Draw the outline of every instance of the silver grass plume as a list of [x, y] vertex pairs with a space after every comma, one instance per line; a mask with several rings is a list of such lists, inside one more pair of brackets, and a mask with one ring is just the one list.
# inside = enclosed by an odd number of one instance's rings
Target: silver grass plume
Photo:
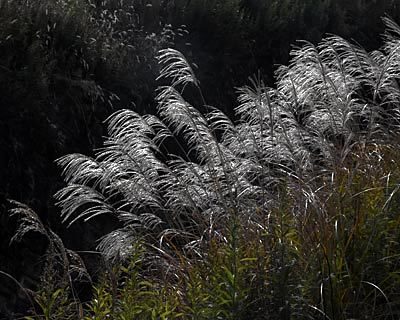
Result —
[[60, 237], [48, 227], [44, 225], [37, 213], [28, 206], [22, 203], [15, 201], [9, 201], [14, 206], [10, 211], [11, 215], [16, 216], [18, 225], [14, 234], [9, 243], [21, 242], [28, 233], [33, 232], [39, 233], [47, 239], [49, 243], [46, 252], [45, 257], [47, 264], [45, 267], [44, 273], [48, 272], [47, 268], [56, 268], [63, 271], [58, 276], [63, 285], [69, 284], [76, 280], [81, 280], [82, 278], [91, 282], [90, 276], [83, 261], [79, 255], [75, 252], [66, 248]]
[[46, 229], [39, 217], [30, 207], [26, 205], [16, 201], [11, 201], [11, 204], [15, 207], [9, 212], [14, 216], [18, 216], [18, 226], [13, 236], [10, 241], [10, 243], [17, 242], [21, 241], [25, 235], [29, 232], [36, 232], [42, 235], [47, 236], [48, 234]]
[[200, 84], [195, 75], [193, 69], [188, 62], [182, 53], [174, 49], [168, 48], [159, 51], [157, 58], [161, 66], [160, 75], [157, 79], [163, 78], [171, 80], [171, 86], [175, 87], [181, 85], [185, 86], [190, 83], [194, 84], [198, 89]]

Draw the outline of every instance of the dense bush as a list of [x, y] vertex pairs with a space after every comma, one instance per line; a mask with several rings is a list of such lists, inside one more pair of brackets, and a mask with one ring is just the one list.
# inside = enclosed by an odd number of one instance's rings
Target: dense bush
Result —
[[[30, 1], [2, 0], [0, 4], [0, 47], [1, 133], [2, 137], [0, 163], [9, 170], [2, 170], [1, 179], [4, 184], [1, 188], [2, 193], [20, 200], [38, 199], [41, 205], [38, 209], [45, 211], [49, 191], [47, 185], [54, 183], [55, 173], [47, 179], [43, 179], [47, 170], [55, 171], [51, 164], [54, 158], [68, 151], [73, 146], [82, 150], [89, 150], [98, 145], [102, 134], [102, 120], [121, 106], [135, 103], [138, 111], [150, 108], [155, 86], [154, 79], [157, 73], [157, 66], [153, 57], [159, 49], [173, 42], [173, 34], [165, 29], [163, 34], [160, 26], [157, 34], [146, 32], [139, 15], [145, 9], [115, 1], [102, 1], [97, 4], [90, 1]], [[24, 186], [13, 183], [17, 176]]]

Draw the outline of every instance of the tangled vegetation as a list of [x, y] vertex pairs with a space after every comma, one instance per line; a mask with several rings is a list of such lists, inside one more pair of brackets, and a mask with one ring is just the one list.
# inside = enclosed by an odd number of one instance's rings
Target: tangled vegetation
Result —
[[[94, 157], [74, 153], [58, 159], [66, 184], [56, 195], [64, 222], [70, 224], [81, 223], [103, 215], [119, 220], [121, 226], [102, 237], [98, 245], [105, 269], [93, 284], [94, 296], [88, 301], [80, 301], [75, 284], [78, 278], [91, 281], [78, 256], [64, 248], [59, 238], [42, 224], [34, 212], [21, 206], [14, 212], [22, 218], [15, 240], [34, 228], [49, 238], [48, 261], [41, 288], [33, 295], [31, 319], [357, 319], [397, 319], [400, 314], [400, 284], [399, 185], [400, 173], [397, 163], [399, 155], [400, 87], [400, 27], [390, 19], [384, 19], [387, 27], [382, 50], [370, 52], [338, 36], [329, 36], [316, 45], [306, 42], [291, 52], [291, 62], [276, 71], [276, 84], [272, 89], [256, 77], [250, 86], [239, 89], [239, 104], [235, 109], [237, 121], [233, 121], [221, 111], [207, 104], [192, 66], [181, 53], [171, 48], [159, 51], [160, 77], [171, 84], [158, 89], [158, 116], [127, 110], [116, 111], [108, 120], [108, 136]], [[183, 96], [190, 90], [196, 91], [201, 104], [195, 107]]]
[[[40, 211], [45, 211], [49, 196], [55, 191], [48, 186], [60, 183], [54, 178], [58, 173], [52, 163], [58, 156], [77, 149], [87, 151], [98, 146], [101, 140], [103, 120], [120, 107], [134, 103], [137, 111], [149, 110], [156, 86], [154, 80], [158, 71], [154, 57], [159, 49], [174, 44], [175, 35], [171, 28], [160, 26], [156, 33], [146, 29], [146, 19], [138, 14], [144, 11], [137, 5], [116, 1], [41, 0], [37, 1], [1, 0], [0, 5], [0, 98], [1, 110], [0, 131], [2, 136], [0, 162], [2, 166], [9, 169], [0, 171], [0, 178], [3, 182], [0, 193], [12, 198], [28, 202]], [[15, 178], [21, 180], [20, 185], [13, 182]], [[50, 171], [48, 178], [43, 177]]]

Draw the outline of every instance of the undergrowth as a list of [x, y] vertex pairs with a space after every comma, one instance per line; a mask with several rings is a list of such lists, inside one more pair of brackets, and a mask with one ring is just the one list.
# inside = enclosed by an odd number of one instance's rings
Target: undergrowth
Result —
[[[66, 296], [79, 307], [72, 310], [65, 308], [63, 315], [37, 310], [32, 318], [50, 319], [333, 319], [396, 319], [400, 316], [399, 239], [398, 191], [399, 187], [398, 149], [400, 88], [400, 28], [391, 20], [385, 19], [387, 30], [382, 50], [371, 53], [337, 36], [329, 36], [317, 46], [307, 43], [293, 51], [291, 63], [278, 69], [276, 88], [266, 87], [260, 79], [252, 79], [252, 86], [241, 88], [236, 115], [238, 120], [235, 124], [219, 110], [207, 105], [192, 67], [182, 54], [172, 49], [162, 50], [159, 55], [161, 78], [170, 79], [171, 85], [158, 89], [159, 116], [140, 115], [130, 110], [119, 111], [108, 119], [109, 136], [95, 158], [77, 154], [67, 155], [57, 161], [63, 167], [66, 186], [56, 194], [64, 222], [71, 224], [92, 219], [101, 214], [119, 218], [121, 227], [104, 236], [98, 246], [105, 259], [106, 270], [94, 287], [94, 298], [82, 304], [71, 293]], [[196, 108], [183, 98], [187, 87], [196, 89], [204, 104]], [[44, 282], [43, 291], [52, 282]], [[65, 292], [70, 286], [58, 288]]]

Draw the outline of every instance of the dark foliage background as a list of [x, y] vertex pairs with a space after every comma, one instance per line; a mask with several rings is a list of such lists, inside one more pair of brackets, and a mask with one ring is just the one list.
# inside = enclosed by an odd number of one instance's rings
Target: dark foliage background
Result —
[[[199, 66], [197, 73], [208, 103], [219, 107], [229, 115], [234, 116], [231, 107], [236, 99], [235, 87], [247, 84], [249, 75], [259, 72], [271, 85], [276, 65], [288, 63], [290, 46], [299, 39], [316, 43], [327, 33], [333, 33], [358, 42], [367, 50], [376, 49], [380, 42], [379, 34], [384, 30], [380, 18], [386, 14], [398, 21], [400, 17], [400, 5], [394, 0], [355, 1], [333, 0], [134, 0], [128, 1], [106, 0], [37, 0], [0, 0], [0, 231], [0, 268], [18, 277], [25, 273], [34, 278], [37, 266], [18, 264], [21, 258], [30, 261], [42, 254], [40, 235], [32, 236], [36, 244], [30, 247], [25, 243], [10, 246], [8, 242], [13, 228], [14, 218], [8, 216], [6, 199], [13, 199], [29, 204], [53, 230], [64, 232], [55, 214], [53, 195], [62, 185], [59, 170], [53, 161], [66, 153], [77, 152], [91, 154], [92, 150], [100, 147], [104, 129], [103, 121], [114, 111], [123, 107], [130, 107], [141, 114], [155, 111], [154, 95], [158, 68], [154, 57], [159, 49], [169, 46], [175, 47]], [[90, 249], [95, 239], [107, 230], [84, 226], [74, 226], [65, 241], [73, 248]]]

